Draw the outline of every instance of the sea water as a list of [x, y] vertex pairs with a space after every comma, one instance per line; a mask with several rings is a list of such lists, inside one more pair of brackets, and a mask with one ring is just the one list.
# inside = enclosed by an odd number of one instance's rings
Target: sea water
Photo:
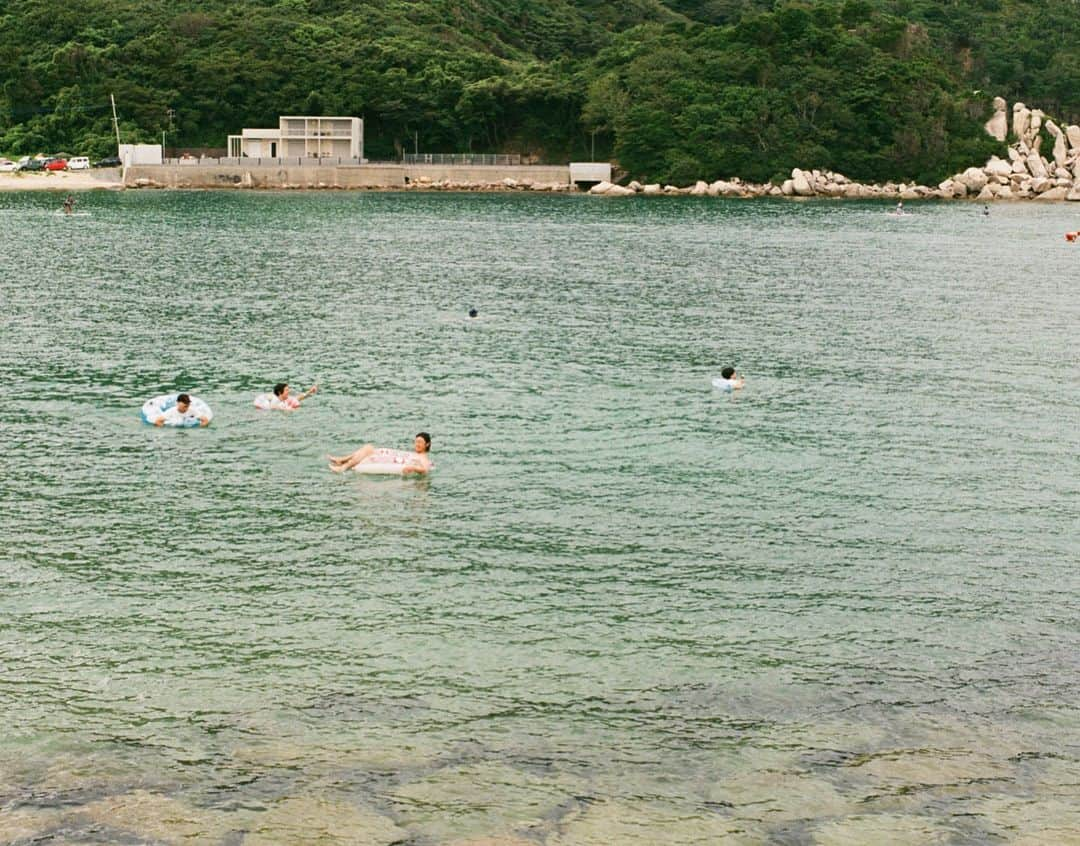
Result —
[[[1080, 836], [1080, 541], [1080, 310], [1073, 206], [912, 204], [912, 217], [890, 218], [885, 204], [461, 194], [129, 192], [81, 195], [79, 219], [56, 217], [56, 195], [0, 194], [0, 550], [0, 841], [10, 843], [714, 844], [1059, 842]], [[366, 443], [407, 449], [417, 431], [431, 432], [436, 471], [426, 480], [377, 479], [328, 472], [326, 457]], [[216, 416], [207, 430], [158, 430], [138, 420], [145, 399], [182, 389], [206, 400]], [[257, 412], [251, 400], [279, 381], [320, 390], [295, 414]], [[725, 364], [737, 367], [747, 387], [730, 395], [710, 386]]]

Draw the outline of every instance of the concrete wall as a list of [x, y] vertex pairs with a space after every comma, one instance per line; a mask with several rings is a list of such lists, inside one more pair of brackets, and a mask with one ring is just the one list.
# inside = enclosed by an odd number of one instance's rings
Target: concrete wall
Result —
[[141, 164], [150, 165], [160, 165], [162, 161], [162, 146], [157, 144], [120, 144], [118, 148], [119, 158], [127, 165]]
[[475, 166], [378, 164], [326, 166], [232, 165], [186, 165], [132, 166], [127, 169], [126, 184], [133, 187], [148, 183], [173, 188], [207, 188], [230, 187], [257, 188], [404, 188], [407, 176], [410, 183], [449, 181], [463, 183], [498, 183], [508, 178], [520, 181], [569, 183], [569, 170], [568, 166]]

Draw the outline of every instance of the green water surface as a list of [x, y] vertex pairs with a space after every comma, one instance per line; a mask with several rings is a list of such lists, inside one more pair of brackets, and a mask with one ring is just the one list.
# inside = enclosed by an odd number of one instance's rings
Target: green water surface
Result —
[[[882, 204], [433, 194], [101, 192], [80, 197], [81, 218], [57, 217], [57, 195], [0, 194], [0, 655], [0, 843], [371, 843], [375, 844], [1058, 843], [1080, 837], [1080, 520], [1080, 250], [1061, 235], [1078, 227], [1078, 208], [1061, 204], [927, 205], [898, 220]], [[324, 456], [368, 443], [406, 449], [418, 430], [431, 432], [436, 472], [421, 481], [330, 474]], [[208, 430], [154, 430], [138, 420], [145, 399], [181, 389], [205, 399], [216, 415]], [[280, 381], [321, 390], [296, 414], [257, 412], [252, 398]], [[709, 384], [726, 363], [745, 373], [747, 388], [731, 397]]]

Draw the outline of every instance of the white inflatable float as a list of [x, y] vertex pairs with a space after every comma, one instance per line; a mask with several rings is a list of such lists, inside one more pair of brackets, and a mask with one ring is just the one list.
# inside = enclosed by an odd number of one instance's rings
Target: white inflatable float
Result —
[[[420, 466], [416, 459], [417, 453], [381, 448], [364, 461], [356, 465], [352, 468], [354, 472], [366, 475], [403, 475], [404, 469], [408, 466]], [[429, 469], [433, 468], [435, 464], [431, 464]]]
[[173, 393], [152, 398], [142, 405], [141, 418], [145, 423], [153, 425], [155, 420], [163, 415], [167, 416], [164, 426], [189, 428], [200, 426], [202, 417], [212, 420], [213, 414], [209, 406], [202, 400], [194, 396], [190, 396], [190, 403], [186, 412], [181, 414], [177, 411], [173, 414], [168, 413], [176, 409], [178, 393]]
[[300, 402], [294, 398], [290, 397], [284, 401], [272, 393], [263, 393], [255, 397], [254, 402], [255, 407], [260, 410], [293, 410], [300, 407]]

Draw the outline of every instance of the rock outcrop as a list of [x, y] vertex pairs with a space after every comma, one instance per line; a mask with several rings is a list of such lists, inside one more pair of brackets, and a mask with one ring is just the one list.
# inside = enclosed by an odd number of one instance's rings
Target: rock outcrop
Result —
[[996, 97], [993, 102], [995, 113], [985, 125], [986, 132], [1000, 141], [1005, 142], [1008, 130], [1008, 121], [1006, 113], [1006, 101], [1000, 97]]

